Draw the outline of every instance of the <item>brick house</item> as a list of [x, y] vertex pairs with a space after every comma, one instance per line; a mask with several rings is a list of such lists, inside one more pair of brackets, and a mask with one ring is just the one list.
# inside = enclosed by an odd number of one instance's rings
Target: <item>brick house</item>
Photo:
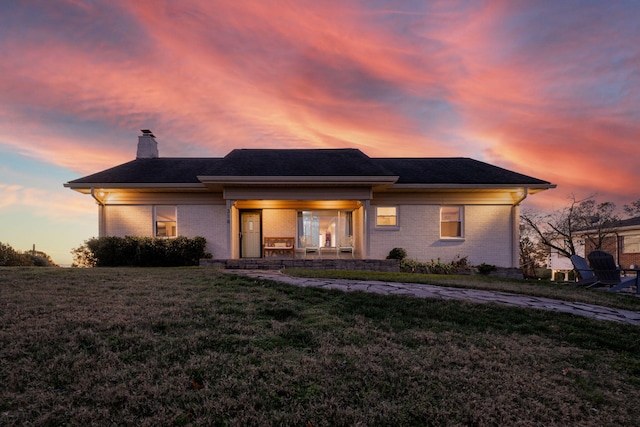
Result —
[[[616, 226], [611, 228], [611, 235], [604, 238], [603, 242], [600, 249], [607, 252], [611, 253], [616, 261], [616, 264], [622, 268], [637, 268], [640, 264], [640, 216], [618, 221]], [[585, 256], [595, 249], [593, 243], [585, 238]]]
[[258, 258], [272, 256], [311, 257], [352, 257], [358, 259], [384, 259], [392, 248], [403, 247], [411, 259], [423, 261], [440, 258], [444, 263], [463, 256], [472, 264], [488, 263], [501, 267], [519, 267], [519, 205], [527, 196], [556, 187], [548, 182], [468, 158], [370, 158], [358, 149], [235, 149], [222, 158], [159, 158], [157, 141], [150, 131], [144, 130], [138, 139], [137, 157], [133, 161], [63, 184], [68, 188], [92, 196], [98, 206], [99, 236], [204, 236], [215, 259]]

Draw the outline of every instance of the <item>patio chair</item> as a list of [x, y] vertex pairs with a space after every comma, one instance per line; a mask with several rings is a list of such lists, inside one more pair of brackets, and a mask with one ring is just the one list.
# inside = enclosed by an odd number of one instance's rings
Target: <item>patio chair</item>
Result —
[[[638, 287], [639, 282], [638, 269], [619, 269], [615, 263], [613, 255], [600, 250], [592, 251], [588, 256], [589, 262], [597, 279], [599, 285], [608, 285], [612, 287], [608, 291], [616, 292], [629, 287], [636, 286], [636, 293], [640, 294], [640, 290]], [[626, 271], [631, 271], [635, 272], [635, 277], [622, 277], [621, 274]]]
[[578, 280], [576, 283], [579, 286], [583, 286], [590, 287], [594, 286], [598, 284], [598, 280], [593, 271], [589, 266], [584, 258], [578, 255], [572, 255], [570, 258], [577, 276]]
[[306, 240], [307, 240], [305, 236], [300, 236], [299, 241], [299, 247], [304, 251], [303, 255], [306, 260], [307, 256], [307, 255], [311, 254], [316, 256], [317, 258], [319, 255], [319, 246], [314, 246], [312, 242], [310, 246]]
[[339, 258], [341, 254], [351, 254], [351, 258], [355, 258], [354, 257], [353, 236], [347, 236], [340, 239], [340, 243], [337, 252], [338, 252], [338, 256]]

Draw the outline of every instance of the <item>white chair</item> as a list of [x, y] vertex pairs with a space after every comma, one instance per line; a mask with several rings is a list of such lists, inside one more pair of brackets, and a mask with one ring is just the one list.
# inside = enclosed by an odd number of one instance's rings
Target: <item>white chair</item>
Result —
[[303, 255], [306, 260], [308, 254], [315, 254], [316, 257], [318, 257], [320, 252], [318, 246], [314, 246], [313, 244], [309, 245], [306, 240], [306, 236], [301, 236], [299, 239], [300, 247], [303, 251]]
[[352, 258], [354, 258], [353, 237], [354, 236], [346, 236], [342, 238], [341, 237], [337, 251], [338, 253], [338, 257], [340, 257], [344, 252], [345, 254], [350, 253]]

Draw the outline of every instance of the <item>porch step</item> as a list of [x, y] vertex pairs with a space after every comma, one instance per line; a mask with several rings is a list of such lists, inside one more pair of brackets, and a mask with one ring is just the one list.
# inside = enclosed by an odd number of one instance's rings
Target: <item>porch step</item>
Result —
[[275, 259], [261, 259], [231, 259], [227, 260], [205, 259], [200, 259], [199, 266], [208, 266], [226, 269], [269, 270], [277, 270], [289, 268], [317, 269], [334, 270], [357, 270], [374, 271], [399, 272], [399, 260], [367, 260], [345, 259], [287, 259], [283, 258]]

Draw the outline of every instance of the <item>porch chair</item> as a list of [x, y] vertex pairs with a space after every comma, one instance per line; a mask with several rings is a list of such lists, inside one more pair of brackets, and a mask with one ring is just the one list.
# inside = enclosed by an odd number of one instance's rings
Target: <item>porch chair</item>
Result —
[[590, 287], [594, 286], [598, 284], [598, 280], [593, 271], [589, 266], [586, 260], [582, 257], [578, 255], [572, 255], [570, 258], [577, 276], [578, 280], [576, 283], [579, 286], [583, 286]]
[[308, 245], [306, 241], [306, 237], [304, 236], [300, 236], [299, 241], [299, 247], [304, 251], [303, 255], [306, 260], [307, 255], [310, 254], [314, 254], [317, 258], [319, 255], [319, 248], [318, 246]]
[[353, 236], [348, 236], [341, 238], [340, 241], [337, 252], [338, 252], [338, 256], [339, 258], [342, 253], [348, 254], [350, 253], [352, 258], [354, 258]]
[[[594, 273], [597, 278], [598, 284], [612, 286], [608, 291], [616, 292], [629, 287], [636, 286], [636, 293], [640, 295], [640, 290], [638, 286], [639, 282], [639, 269], [619, 269], [615, 263], [613, 255], [600, 250], [595, 250], [588, 255], [588, 259]], [[635, 272], [635, 277], [621, 277], [621, 273], [626, 271], [631, 271]]]

